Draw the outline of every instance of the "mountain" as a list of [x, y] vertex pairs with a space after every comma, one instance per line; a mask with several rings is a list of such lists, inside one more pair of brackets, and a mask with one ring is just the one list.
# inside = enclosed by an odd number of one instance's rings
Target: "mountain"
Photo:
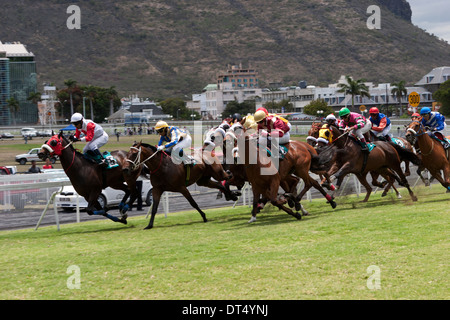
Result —
[[[90, 84], [104, 87], [115, 86], [121, 95], [137, 93], [141, 96], [154, 97], [182, 96], [201, 91], [208, 83], [214, 83], [218, 72], [225, 71], [228, 64], [241, 64], [258, 69], [261, 85], [279, 81], [286, 85], [296, 84], [305, 79], [309, 84], [324, 85], [335, 82], [343, 74], [377, 83], [404, 80], [410, 85], [417, 81], [432, 68], [450, 64], [450, 45], [411, 24], [411, 8], [405, 0], [224, 0], [139, 0], [110, 1], [95, 0], [71, 1], [53, 0], [41, 1], [23, 0], [11, 1], [1, 0], [2, 12], [0, 38], [2, 42], [21, 41], [36, 55], [39, 83], [52, 82], [64, 88], [63, 80], [71, 78], [82, 84]], [[370, 30], [366, 22], [371, 16], [366, 9], [373, 4], [378, 5], [381, 11], [381, 29]], [[66, 12], [70, 3], [79, 6], [81, 13], [81, 29], [69, 29], [66, 21], [72, 17], [72, 11]]]

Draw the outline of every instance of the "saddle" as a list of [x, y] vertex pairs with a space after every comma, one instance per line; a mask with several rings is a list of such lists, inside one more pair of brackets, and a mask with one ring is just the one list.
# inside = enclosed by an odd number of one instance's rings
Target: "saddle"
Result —
[[[105, 160], [108, 166], [104, 168], [107, 170], [120, 166], [116, 160], [111, 154], [109, 151], [105, 151], [102, 155]], [[95, 154], [90, 150], [87, 151], [87, 152], [83, 154], [84, 158], [96, 164], [100, 164], [102, 159], [97, 155]]]
[[[279, 158], [280, 160], [284, 159], [288, 151], [288, 147], [285, 145], [279, 145], [278, 151], [277, 148], [273, 147], [273, 154], [274, 158]], [[268, 158], [272, 156], [272, 150], [268, 148], [266, 148]]]

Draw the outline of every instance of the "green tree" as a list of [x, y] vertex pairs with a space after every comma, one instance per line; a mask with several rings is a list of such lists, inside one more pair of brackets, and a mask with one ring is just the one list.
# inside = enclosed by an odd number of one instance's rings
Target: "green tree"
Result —
[[13, 124], [16, 125], [16, 115], [17, 113], [20, 109], [20, 105], [18, 101], [13, 97], [9, 98], [11, 99], [6, 100], [7, 106], [10, 111], [13, 115]]
[[439, 89], [433, 93], [433, 99], [441, 103], [440, 113], [444, 114], [442, 115], [450, 116], [450, 80], [446, 81], [440, 85]]
[[248, 114], [252, 114], [256, 111], [255, 102], [253, 101], [245, 101], [241, 103], [240, 103], [235, 100], [233, 101], [228, 102], [222, 114], [222, 118], [225, 118], [232, 117], [233, 114], [238, 113], [242, 116], [242, 117], [247, 115]]
[[28, 97], [27, 100], [32, 102], [33, 104], [37, 104], [40, 100], [41, 102], [41, 93], [39, 92], [30, 92]]
[[167, 114], [172, 115], [173, 118], [178, 120], [179, 119], [191, 119], [191, 110], [190, 110], [186, 107], [186, 103], [180, 98], [169, 98], [160, 102], [160, 105], [164, 113]]
[[275, 110], [275, 112], [282, 112], [283, 108], [284, 110], [284, 112], [289, 112], [293, 111], [293, 104], [291, 103], [289, 99], [284, 99], [279, 102], [275, 102], [273, 101], [265, 103], [264, 106], [267, 110]]
[[318, 99], [311, 101], [309, 104], [304, 107], [304, 113], [309, 115], [316, 116], [320, 115], [321, 117], [325, 117], [329, 114], [333, 113], [333, 111], [332, 107], [328, 106], [327, 102], [323, 99]]
[[400, 107], [400, 112], [399, 116], [402, 116], [403, 114], [403, 109], [401, 101], [402, 97], [407, 95], [407, 91], [404, 80], [401, 80], [401, 81], [393, 83], [391, 84], [395, 87], [391, 89], [391, 93], [396, 97], [399, 103]]
[[341, 83], [337, 86], [341, 89], [337, 91], [339, 92], [343, 92], [347, 95], [348, 94], [352, 96], [352, 111], [356, 111], [354, 107], [354, 97], [358, 95], [362, 97], [366, 97], [370, 98], [370, 95], [368, 87], [364, 84], [365, 80], [363, 79], [353, 80], [349, 75], [345, 76], [347, 83]]
[[71, 114], [71, 116], [74, 112], [73, 95], [74, 90], [77, 86], [77, 81], [76, 81], [72, 79], [67, 79], [69, 80], [65, 80], [64, 83], [67, 87], [67, 91], [69, 94], [70, 102], [71, 110], [70, 108]]
[[118, 99], [118, 94], [116, 90], [115, 91], [115, 86], [111, 86], [110, 88], [106, 89], [106, 94], [109, 100], [110, 104], [109, 116], [111, 116], [114, 112], [114, 101], [117, 97]]
[[90, 104], [90, 110], [91, 118], [94, 122], [93, 104], [95, 99], [97, 95], [97, 88], [91, 85], [89, 85], [85, 87], [84, 90], [85, 97], [89, 100]]

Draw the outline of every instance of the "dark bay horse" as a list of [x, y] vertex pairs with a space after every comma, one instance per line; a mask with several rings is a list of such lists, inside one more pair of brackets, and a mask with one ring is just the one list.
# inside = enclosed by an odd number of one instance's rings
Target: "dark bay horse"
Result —
[[210, 164], [206, 164], [203, 160], [202, 156], [198, 151], [193, 155], [197, 163], [193, 166], [186, 166], [183, 164], [175, 164], [167, 153], [162, 151], [157, 151], [156, 147], [141, 142], [132, 146], [127, 155], [127, 163], [122, 167], [125, 174], [131, 173], [143, 163], [150, 170], [150, 179], [152, 184], [153, 206], [150, 221], [148, 225], [145, 229], [151, 229], [154, 223], [154, 219], [157, 211], [161, 196], [164, 191], [177, 192], [181, 193], [200, 214], [204, 222], [207, 222], [206, 215], [199, 207], [186, 187], [195, 183], [198, 185], [221, 190], [225, 195], [227, 200], [237, 200], [236, 195], [224, 186], [223, 181], [229, 178], [228, 174], [223, 170], [222, 166], [217, 159]]
[[[343, 179], [347, 174], [351, 173], [355, 174], [358, 179], [366, 189], [367, 192], [363, 202], [367, 202], [370, 196], [372, 189], [365, 178], [368, 172], [375, 172], [383, 176], [389, 182], [385, 188], [385, 193], [392, 186], [395, 180], [401, 185], [407, 188], [413, 201], [417, 201], [416, 197], [413, 193], [400, 166], [400, 158], [395, 148], [390, 143], [379, 141], [375, 142], [376, 147], [366, 156], [365, 156], [356, 140], [350, 137], [349, 134], [343, 134], [334, 126], [330, 126], [334, 137], [337, 137], [331, 145], [326, 147], [319, 155], [321, 165], [327, 163], [332, 166], [329, 168], [328, 173], [332, 179], [337, 178], [337, 188], [342, 184]], [[415, 154], [411, 152], [411, 160], [415, 159]]]
[[[417, 142], [421, 151], [422, 163], [425, 168], [429, 170], [430, 174], [435, 178], [448, 190], [450, 190], [450, 166], [448, 158], [442, 144], [429, 136], [426, 132], [421, 122], [415, 120], [410, 123], [407, 128], [406, 137], [409, 142], [414, 145]], [[440, 172], [442, 169], [443, 177]]]
[[[291, 210], [283, 206], [284, 202], [277, 199], [278, 188], [283, 180], [292, 175], [303, 180], [305, 185], [299, 195], [295, 196], [296, 190], [296, 185], [288, 191], [283, 186], [283, 189], [288, 192], [284, 195], [290, 198], [296, 203], [300, 202], [304, 194], [313, 186], [322, 193], [332, 207], [335, 208], [336, 204], [330, 195], [328, 195], [318, 182], [313, 179], [309, 174], [311, 168], [312, 158], [317, 155], [314, 148], [305, 143], [297, 141], [290, 141], [285, 146], [289, 149], [283, 159], [279, 161], [278, 166], [272, 162], [273, 158], [267, 155], [267, 150], [258, 144], [257, 136], [250, 136], [245, 132], [244, 138], [238, 139], [238, 147], [241, 151], [245, 151], [243, 155], [246, 173], [249, 181], [252, 185], [254, 200], [254, 205], [250, 222], [255, 221], [258, 209], [255, 205], [261, 196], [269, 200], [274, 205], [300, 220], [301, 216], [298, 213], [294, 214]], [[285, 187], [289, 189], [289, 184]], [[257, 160], [255, 163], [255, 155]], [[244, 141], [244, 146], [241, 145]]]
[[[139, 176], [141, 170], [136, 170], [133, 174], [125, 178], [122, 171], [122, 166], [126, 161], [126, 152], [122, 151], [112, 151], [111, 154], [117, 161], [120, 166], [106, 170], [97, 164], [86, 159], [79, 151], [75, 150], [72, 144], [61, 133], [58, 135], [54, 135], [40, 148], [39, 157], [43, 159], [53, 155], [58, 155], [60, 159], [62, 167], [69, 178], [74, 188], [80, 196], [84, 197], [88, 203], [87, 212], [90, 215], [102, 215], [110, 219], [115, 222], [127, 223], [127, 219], [126, 211], [136, 199], [139, 195], [136, 186], [136, 180]], [[127, 198], [131, 195], [129, 203], [121, 210], [121, 218], [116, 217], [108, 214], [98, 201], [99, 194], [107, 187], [124, 191], [125, 195], [122, 201], [122, 206]]]

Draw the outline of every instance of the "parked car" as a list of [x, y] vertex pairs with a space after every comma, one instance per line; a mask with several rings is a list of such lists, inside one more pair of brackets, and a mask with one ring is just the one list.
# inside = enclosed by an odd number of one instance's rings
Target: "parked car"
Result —
[[0, 138], [3, 139], [10, 139], [14, 138], [14, 135], [8, 132], [7, 132], [0, 134]]
[[37, 133], [36, 129], [32, 128], [22, 128], [21, 131], [21, 135], [24, 137], [28, 137], [28, 139], [32, 139], [33, 137], [37, 137]]
[[[61, 208], [65, 211], [70, 212], [77, 208], [77, 198], [78, 196], [78, 202], [80, 209], [85, 209], [88, 205], [87, 201], [82, 197], [78, 195], [73, 186], [65, 186], [60, 194], [56, 195], [54, 202], [57, 208]], [[117, 206], [121, 201], [125, 193], [121, 190], [113, 189], [109, 187], [102, 191], [98, 199], [99, 202], [103, 208]], [[142, 179], [143, 184], [141, 196], [144, 203], [150, 206], [153, 200], [152, 195], [152, 186], [149, 179]]]
[[37, 131], [37, 136], [40, 137], [51, 137], [52, 135], [52, 130], [47, 129], [45, 130]]
[[[34, 148], [27, 152], [29, 153], [16, 155], [15, 160], [15, 161], [21, 163], [19, 164], [24, 165], [29, 161], [35, 160], [38, 161], [43, 161], [38, 157], [38, 153], [40, 149], [41, 148]], [[54, 164], [58, 159], [58, 157], [56, 156], [54, 156], [50, 158], [51, 163]]]

